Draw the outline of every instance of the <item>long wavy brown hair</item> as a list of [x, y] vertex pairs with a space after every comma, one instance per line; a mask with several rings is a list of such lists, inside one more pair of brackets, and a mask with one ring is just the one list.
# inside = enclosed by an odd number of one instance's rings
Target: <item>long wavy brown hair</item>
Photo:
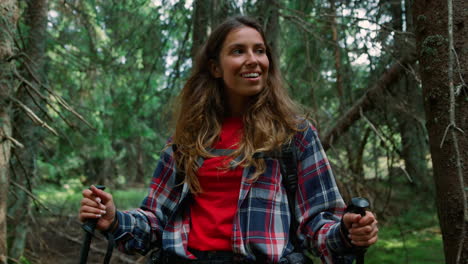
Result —
[[222, 78], [215, 78], [210, 71], [211, 62], [219, 62], [219, 56], [226, 36], [234, 29], [242, 27], [250, 27], [260, 32], [266, 47], [266, 53], [269, 60], [269, 70], [266, 85], [259, 94], [252, 96], [247, 109], [243, 117], [244, 129], [242, 138], [238, 145], [238, 149], [231, 154], [232, 158], [242, 155], [241, 166], [255, 166], [255, 172], [252, 178], [253, 182], [266, 170], [265, 160], [253, 157], [255, 152], [267, 152], [279, 149], [282, 144], [288, 142], [299, 129], [300, 115], [299, 109], [288, 95], [284, 87], [277, 60], [267, 42], [262, 28], [258, 22], [249, 17], [237, 16], [228, 19], [217, 27], [210, 35], [207, 41], [195, 58], [191, 75], [185, 85], [178, 99], [179, 100], [175, 132], [172, 143], [177, 146], [175, 156], [178, 169], [183, 171], [185, 175], [184, 181], [187, 182], [192, 193], [198, 193], [202, 191], [197, 177], [198, 165], [196, 160], [200, 157], [206, 158], [214, 156], [207, 151], [217, 140], [221, 130], [223, 120], [228, 114], [227, 103], [224, 94], [224, 86]]

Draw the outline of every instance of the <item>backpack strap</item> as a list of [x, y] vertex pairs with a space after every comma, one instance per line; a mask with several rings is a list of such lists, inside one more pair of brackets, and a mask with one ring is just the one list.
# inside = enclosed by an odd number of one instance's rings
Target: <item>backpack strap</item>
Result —
[[[185, 179], [185, 173], [178, 169], [176, 169], [176, 173], [175, 184], [178, 185], [182, 185]], [[175, 162], [176, 157], [176, 153], [178, 150], [178, 145], [173, 143], [172, 148], [174, 160], [175, 163], [176, 161]]]
[[282, 145], [280, 154], [278, 158], [280, 164], [280, 168], [282, 176], [282, 183], [286, 190], [290, 213], [291, 217], [291, 221], [289, 233], [293, 244], [295, 248], [295, 251], [299, 251], [301, 247], [296, 233], [299, 226], [296, 216], [296, 205], [295, 200], [298, 183], [297, 168], [297, 158], [294, 143], [290, 142]]

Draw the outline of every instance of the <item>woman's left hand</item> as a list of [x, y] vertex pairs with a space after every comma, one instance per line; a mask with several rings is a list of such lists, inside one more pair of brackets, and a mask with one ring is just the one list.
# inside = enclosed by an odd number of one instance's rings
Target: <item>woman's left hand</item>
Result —
[[377, 221], [375, 216], [371, 211], [366, 211], [366, 215], [362, 216], [358, 214], [350, 213], [346, 213], [343, 217], [343, 221], [346, 226], [348, 230], [350, 239], [352, 244], [358, 246], [367, 247], [376, 243], [378, 239], [378, 232]]

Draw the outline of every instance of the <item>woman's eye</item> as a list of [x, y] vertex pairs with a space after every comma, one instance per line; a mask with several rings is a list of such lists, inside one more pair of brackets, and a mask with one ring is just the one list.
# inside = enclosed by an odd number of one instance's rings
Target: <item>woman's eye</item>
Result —
[[240, 49], [235, 49], [231, 52], [234, 54], [242, 54], [243, 51]]
[[266, 53], [265, 52], [265, 49], [261, 48], [262, 49], [257, 49], [257, 53], [262, 54]]

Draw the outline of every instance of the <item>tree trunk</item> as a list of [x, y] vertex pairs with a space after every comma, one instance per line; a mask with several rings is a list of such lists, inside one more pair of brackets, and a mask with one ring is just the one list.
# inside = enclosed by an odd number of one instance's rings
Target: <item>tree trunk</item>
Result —
[[191, 51], [192, 57], [192, 62], [204, 43], [206, 41], [207, 37], [209, 22], [208, 12], [210, 3], [206, 0], [195, 0], [193, 4], [192, 33], [192, 47]]
[[[10, 151], [11, 145], [10, 140], [6, 139], [7, 136], [11, 136], [11, 131], [10, 118], [8, 114], [8, 109], [2, 105], [0, 112], [1, 127], [0, 128], [0, 137], [1, 141], [0, 146], [0, 264], [6, 264], [7, 262], [7, 197], [9, 186], [9, 169]], [[0, 87], [2, 95], [3, 96], [4, 89], [8, 89], [10, 88], [3, 85]], [[0, 77], [4, 77], [2, 73], [4, 72], [0, 73]], [[5, 65], [0, 66], [3, 69]], [[3, 8], [3, 7], [0, 3], [0, 7]]]
[[426, 126], [429, 133], [430, 148], [433, 165], [437, 199], [438, 212], [443, 238], [446, 263], [451, 264], [464, 264], [468, 258], [468, 241], [467, 237], [468, 211], [467, 206], [468, 170], [468, 88], [465, 83], [468, 78], [468, 12], [468, 2], [464, 0], [433, 1], [425, 0], [415, 0], [414, 10], [417, 44], [426, 116], [427, 122]]
[[[258, 1], [256, 4], [256, 13], [255, 15], [260, 23], [262, 24], [263, 28], [267, 35], [267, 42], [274, 52], [274, 56], [279, 56], [280, 53], [278, 44], [279, 40], [280, 29], [279, 20], [279, 12], [277, 6], [268, 1]], [[276, 4], [281, 4], [281, 1], [276, 1]]]
[[343, 92], [343, 80], [341, 72], [341, 52], [339, 44], [338, 33], [337, 23], [336, 18], [336, 11], [335, 0], [330, 0], [330, 11], [332, 15], [330, 18], [330, 25], [332, 32], [332, 40], [334, 44], [334, 53], [336, 77], [336, 87], [340, 105], [339, 104], [340, 113], [344, 109]]
[[211, 12], [210, 16], [211, 22], [211, 29], [215, 28], [227, 18], [231, 12], [228, 0], [213, 0], [208, 2], [210, 2], [210, 8]]
[[192, 46], [191, 50], [192, 62], [197, 53], [200, 49], [207, 39], [209, 32], [215, 28], [226, 19], [231, 12], [229, 2], [225, 0], [215, 0], [211, 1], [205, 0], [195, 0], [193, 4], [192, 32]]
[[[414, 186], [426, 193], [430, 190], [428, 178], [426, 157], [427, 151], [426, 134], [421, 122], [423, 120], [424, 112], [421, 88], [416, 81], [414, 76], [408, 71], [403, 71], [400, 80], [394, 84], [394, 107], [392, 114], [397, 123], [401, 137], [401, 154], [405, 164], [405, 170], [411, 178]], [[412, 16], [408, 16], [403, 10], [410, 7], [410, 5], [403, 6], [403, 2], [390, 0], [390, 9], [392, 16], [392, 27], [394, 30], [394, 53], [397, 57], [401, 57], [407, 54], [412, 53], [416, 50], [414, 39], [409, 37], [404, 37], [409, 35], [403, 34], [403, 14], [405, 14], [406, 20], [406, 32], [414, 33], [412, 20]], [[416, 63], [409, 64], [410, 69], [417, 68]]]
[[[39, 90], [44, 79], [43, 74], [46, 38], [47, 14], [47, 0], [28, 1], [25, 17], [25, 23], [28, 29], [27, 34], [27, 43], [25, 48], [26, 58], [23, 62], [23, 75], [28, 79], [30, 84]], [[34, 185], [33, 183], [36, 177], [37, 166], [36, 166], [38, 142], [40, 141], [39, 130], [40, 128], [33, 123], [25, 113], [18, 111], [14, 119], [14, 125], [15, 129], [13, 133], [17, 139], [25, 143], [25, 148], [19, 150], [15, 148], [15, 155], [16, 159], [13, 160], [13, 175], [15, 182], [26, 187], [31, 191]], [[9, 213], [15, 221], [9, 225], [9, 232], [10, 241], [9, 256], [14, 259], [18, 259], [23, 255], [26, 242], [26, 238], [30, 227], [29, 222], [29, 218], [31, 203], [29, 196], [22, 190], [16, 189], [17, 196], [9, 201], [11, 205]], [[40, 99], [28, 90], [31, 89], [24, 84], [19, 88], [15, 97], [30, 109], [36, 113], [40, 113]]]
[[4, 1], [0, 1], [0, 65], [0, 91], [0, 264], [7, 264], [7, 196], [9, 188], [9, 167], [11, 148], [12, 132], [10, 112], [10, 106], [8, 99], [16, 85], [12, 74], [15, 69], [15, 64], [13, 60], [9, 60], [15, 53], [13, 40], [16, 29], [16, 25], [18, 17], [17, 2], [14, 0], [8, 0]]
[[144, 161], [144, 150], [142, 144], [142, 137], [140, 136], [138, 137], [137, 138], [136, 147], [135, 152], [136, 150], [136, 177], [135, 175], [136, 180], [134, 180], [138, 183], [146, 183], [147, 179], [145, 178], [144, 167], [145, 162]]
[[422, 125], [421, 120], [417, 118], [423, 110], [422, 94], [417, 83], [412, 76], [405, 74], [400, 81], [397, 98], [399, 107], [395, 113], [395, 117], [399, 125], [399, 129], [401, 137], [401, 141], [402, 149], [401, 154], [405, 164], [405, 168], [407, 172], [411, 177], [416, 188], [425, 192], [430, 190], [429, 186], [433, 184], [428, 177], [428, 171], [426, 157], [427, 152], [428, 152], [426, 140], [426, 131]]

